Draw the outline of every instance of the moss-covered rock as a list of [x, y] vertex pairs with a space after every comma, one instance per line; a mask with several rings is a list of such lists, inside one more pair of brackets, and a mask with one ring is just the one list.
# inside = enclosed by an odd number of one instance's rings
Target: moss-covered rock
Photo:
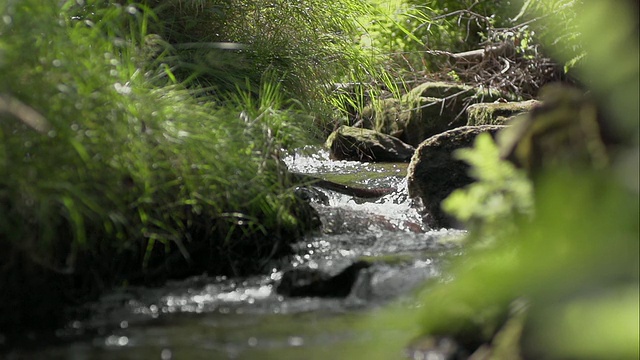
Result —
[[404, 143], [395, 137], [377, 132], [373, 130], [345, 126], [341, 126], [338, 130], [334, 131], [327, 139], [326, 144], [330, 151], [331, 157], [338, 160], [367, 161], [394, 162], [408, 162], [413, 154], [415, 148]]
[[527, 100], [529, 101], [517, 102], [495, 103], [479, 103], [470, 105], [466, 110], [467, 116], [467, 126], [484, 125], [504, 125], [514, 118], [514, 117], [529, 111], [540, 102], [533, 100]]
[[363, 127], [397, 137], [404, 142], [413, 146], [417, 146], [424, 140], [439, 133], [467, 124], [467, 114], [465, 110], [469, 104], [494, 101], [503, 98], [510, 98], [509, 94], [503, 94], [496, 91], [475, 87], [469, 85], [440, 82], [426, 82], [415, 87], [399, 99], [393, 98], [382, 99], [373, 101], [362, 110], [361, 117]]
[[453, 84], [441, 82], [428, 82], [415, 87], [401, 99], [406, 112], [404, 126], [404, 132], [400, 139], [413, 146], [417, 146], [424, 140], [434, 135], [466, 124], [467, 120], [464, 110], [470, 104], [480, 102], [490, 102], [506, 96], [495, 91], [459, 84]]
[[425, 82], [413, 88], [407, 95], [408, 96], [413, 98], [420, 97], [426, 97], [443, 98], [468, 93], [475, 93], [475, 89], [469, 85], [444, 82]]

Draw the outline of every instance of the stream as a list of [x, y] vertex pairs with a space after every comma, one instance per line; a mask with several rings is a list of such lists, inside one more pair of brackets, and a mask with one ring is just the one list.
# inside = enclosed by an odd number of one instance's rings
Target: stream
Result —
[[[320, 189], [323, 200], [311, 199], [323, 223], [321, 231], [309, 235], [294, 246], [295, 252], [291, 257], [272, 262], [269, 274], [244, 278], [213, 277], [205, 275], [168, 283], [160, 288], [130, 287], [104, 295], [100, 300], [88, 306], [89, 317], [74, 321], [57, 331], [52, 341], [45, 341], [35, 349], [20, 349], [7, 354], [7, 359], [318, 359], [342, 359], [340, 348], [347, 346], [366, 346], [370, 338], [367, 331], [353, 326], [373, 311], [393, 301], [400, 301], [428, 279], [443, 279], [442, 268], [449, 257], [461, 253], [454, 240], [464, 235], [463, 231], [446, 229], [428, 229], [422, 223], [420, 215], [407, 196], [405, 175], [407, 164], [379, 164], [329, 160], [327, 151], [309, 147], [287, 157], [285, 161], [292, 171], [321, 177], [333, 181], [361, 187], [390, 187], [398, 190], [381, 198], [367, 201]], [[340, 298], [298, 297], [282, 296], [276, 292], [276, 286], [285, 272], [295, 269], [312, 269], [335, 275], [357, 260], [364, 259], [372, 264], [361, 271], [348, 296]]]

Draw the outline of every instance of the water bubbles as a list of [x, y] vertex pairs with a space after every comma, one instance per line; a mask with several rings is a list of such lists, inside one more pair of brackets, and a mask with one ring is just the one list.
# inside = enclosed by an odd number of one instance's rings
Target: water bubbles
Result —
[[61, 67], [63, 63], [62, 62], [62, 61], [58, 59], [54, 59], [52, 62], [52, 65], [55, 67]]
[[254, 337], [250, 337], [247, 342], [250, 347], [254, 347], [257, 346], [258, 342], [258, 339]]
[[111, 335], [105, 339], [105, 345], [108, 347], [123, 347], [129, 344], [129, 340], [127, 336], [123, 336]]
[[161, 352], [161, 360], [171, 360], [172, 358], [172, 351], [169, 349], [163, 349]]
[[129, 324], [128, 321], [124, 320], [120, 322], [120, 327], [121, 329], [125, 329], [128, 328]]
[[278, 281], [282, 279], [282, 272], [275, 272], [270, 275], [270, 279], [274, 281]]
[[194, 295], [192, 298], [193, 301], [199, 305], [203, 305], [206, 303], [212, 302], [213, 301], [213, 297], [209, 294], [205, 294], [203, 295]]
[[288, 338], [288, 344], [293, 347], [299, 347], [303, 345], [304, 345], [304, 340], [302, 337], [296, 336], [292, 336]]
[[339, 254], [344, 257], [350, 257], [352, 255], [352, 251], [344, 249], [340, 249], [339, 251], [338, 249]]

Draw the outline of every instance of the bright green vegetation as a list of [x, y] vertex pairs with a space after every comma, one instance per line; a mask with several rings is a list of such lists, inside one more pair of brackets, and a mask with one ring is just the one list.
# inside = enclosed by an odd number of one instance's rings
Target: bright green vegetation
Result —
[[473, 236], [477, 237], [486, 242], [513, 232], [517, 220], [526, 216], [530, 216], [533, 210], [532, 185], [523, 170], [518, 169], [511, 163], [500, 159], [499, 149], [489, 134], [481, 134], [476, 137], [473, 149], [461, 149], [455, 154], [457, 158], [466, 162], [471, 166], [470, 175], [477, 181], [465, 188], [455, 190], [442, 204], [443, 209], [465, 224]]
[[480, 47], [479, 43], [485, 40], [499, 29], [507, 27], [509, 16], [515, 11], [515, 6], [505, 2], [498, 2], [463, 0], [402, 0], [392, 1], [374, 0], [379, 9], [378, 16], [369, 22], [367, 36], [363, 39], [370, 46], [390, 55], [397, 65], [406, 71], [416, 72], [427, 71], [439, 71], [447, 58], [437, 54], [438, 51], [457, 52], [472, 50]]
[[328, 84], [348, 78], [363, 80], [371, 62], [354, 43], [353, 38], [358, 31], [356, 18], [370, 9], [362, 0], [347, 0], [336, 2], [313, 0], [289, 1], [253, 0], [184, 1], [174, 0], [147, 0], [154, 8], [161, 21], [157, 26], [150, 26], [151, 32], [161, 35], [165, 43], [154, 41], [155, 47], [168, 53], [163, 59], [174, 71], [178, 78], [191, 84], [196, 83], [206, 91], [219, 95], [240, 88], [257, 94], [259, 84], [266, 74], [276, 75], [270, 82], [280, 85], [287, 98], [301, 102], [309, 109], [319, 110], [320, 103], [332, 94]]
[[286, 251], [287, 245], [311, 226], [314, 218], [307, 206], [294, 196], [278, 155], [282, 148], [309, 141], [313, 117], [305, 114], [329, 104], [328, 82], [348, 73], [349, 56], [358, 56], [346, 45], [353, 28], [349, 19], [358, 1], [329, 5], [315, 0], [278, 7], [265, 6], [266, 2], [234, 1], [231, 7], [226, 1], [147, 1], [142, 4], [101, 0], [57, 2], [27, 1], [2, 1], [0, 28], [0, 186], [0, 289], [0, 325], [23, 324], [62, 316], [61, 305], [81, 301], [106, 288], [126, 282], [158, 283], [167, 278], [206, 271], [215, 274], [243, 274], [259, 271], [267, 260]]
[[[539, 41], [560, 46], [548, 46], [590, 88], [614, 121], [612, 128], [629, 137], [606, 175], [592, 169], [568, 174], [556, 169], [541, 177], [530, 199], [528, 184], [516, 170], [496, 160], [494, 147], [484, 140], [460, 156], [473, 165], [480, 183], [450, 198], [448, 207], [482, 236], [490, 234], [494, 240], [472, 249], [451, 269], [455, 280], [430, 287], [417, 297], [423, 306], [411, 309], [394, 308], [366, 323], [367, 329], [403, 329], [396, 338], [369, 342], [356, 353], [361, 358], [368, 349], [372, 358], [396, 358], [411, 335], [473, 335], [486, 342], [501, 325], [497, 319], [514, 299], [525, 295], [530, 304], [530, 344], [557, 358], [638, 358], [638, 60], [637, 37], [629, 34], [632, 12], [606, 1], [523, 1], [522, 13], [491, 1], [396, 1], [394, 6], [380, 1], [150, 0], [140, 2], [97, 0], [71, 1], [3, 0], [0, 9], [0, 329], [63, 317], [63, 306], [97, 296], [103, 289], [131, 282], [153, 284], [192, 273], [243, 274], [259, 271], [267, 260], [284, 252], [287, 244], [312, 226], [313, 214], [293, 194], [278, 156], [281, 149], [298, 145], [344, 121], [343, 117], [386, 89], [397, 95], [404, 84], [396, 84], [396, 76], [442, 70], [446, 62], [432, 50], [456, 52], [479, 48], [482, 41], [513, 41], [521, 58], [536, 60]], [[516, 346], [507, 341], [502, 350], [506, 354]], [[340, 88], [331, 87], [332, 82], [352, 83]], [[460, 80], [465, 76], [452, 71], [449, 77]], [[523, 68], [537, 68], [535, 60]]]
[[158, 26], [149, 25], [150, 32], [161, 35], [160, 42], [156, 36], [146, 38], [145, 47], [154, 49], [153, 53], [163, 55], [161, 61], [181, 83], [199, 87], [199, 93], [210, 95], [224, 103], [229, 99], [227, 95], [239, 89], [253, 97], [259, 96], [260, 84], [266, 82], [271, 85], [277, 85], [285, 98], [304, 110], [313, 119], [307, 122], [320, 136], [328, 134], [350, 114], [366, 105], [366, 99], [378, 97], [381, 85], [398, 94], [400, 89], [386, 67], [385, 57], [377, 50], [359, 46], [359, 40], [366, 26], [360, 20], [379, 16], [379, 11], [365, 0], [322, 1], [318, 0], [282, 1], [262, 0], [220, 0], [214, 1], [146, 0], [152, 5], [161, 21]]

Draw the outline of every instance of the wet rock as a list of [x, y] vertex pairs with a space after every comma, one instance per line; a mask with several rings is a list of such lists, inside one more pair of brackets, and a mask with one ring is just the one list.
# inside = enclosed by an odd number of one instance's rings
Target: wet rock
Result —
[[276, 289], [277, 294], [293, 297], [332, 297], [339, 298], [348, 296], [362, 269], [368, 268], [371, 264], [366, 261], [357, 261], [346, 268], [336, 275], [332, 276], [328, 273], [322, 270], [307, 268], [292, 269], [284, 273], [281, 280]]
[[424, 140], [434, 135], [466, 124], [467, 120], [464, 111], [469, 104], [481, 102], [492, 102], [506, 96], [497, 92], [461, 84], [455, 84], [440, 82], [426, 82], [414, 88], [401, 99], [407, 115], [404, 127], [404, 131], [401, 140], [413, 146], [417, 146]]
[[463, 187], [473, 182], [472, 178], [467, 174], [469, 166], [465, 163], [453, 157], [453, 152], [458, 149], [471, 146], [476, 136], [481, 133], [488, 132], [495, 136], [497, 131], [506, 127], [499, 125], [484, 125], [480, 126], [466, 126], [447, 131], [425, 140], [417, 149], [412, 159], [407, 172], [409, 197], [420, 199], [425, 209], [425, 222], [430, 226], [436, 228], [456, 226], [454, 220], [442, 211], [440, 204], [453, 190]]
[[467, 116], [467, 126], [486, 125], [504, 125], [518, 115], [528, 112], [535, 106], [539, 104], [539, 101], [533, 100], [528, 100], [530, 101], [498, 103], [479, 103], [470, 105], [466, 110]]
[[468, 85], [444, 82], [425, 82], [415, 87], [410, 91], [409, 96], [416, 97], [425, 97], [442, 98], [454, 96], [475, 91], [473, 87]]
[[309, 186], [300, 186], [296, 188], [294, 192], [296, 196], [310, 203], [314, 203], [329, 206], [329, 199], [327, 195], [319, 189]]
[[342, 126], [327, 138], [326, 145], [330, 150], [331, 157], [338, 160], [366, 161], [393, 162], [408, 162], [413, 154], [415, 148], [402, 142], [398, 138], [371, 130], [346, 126]]

